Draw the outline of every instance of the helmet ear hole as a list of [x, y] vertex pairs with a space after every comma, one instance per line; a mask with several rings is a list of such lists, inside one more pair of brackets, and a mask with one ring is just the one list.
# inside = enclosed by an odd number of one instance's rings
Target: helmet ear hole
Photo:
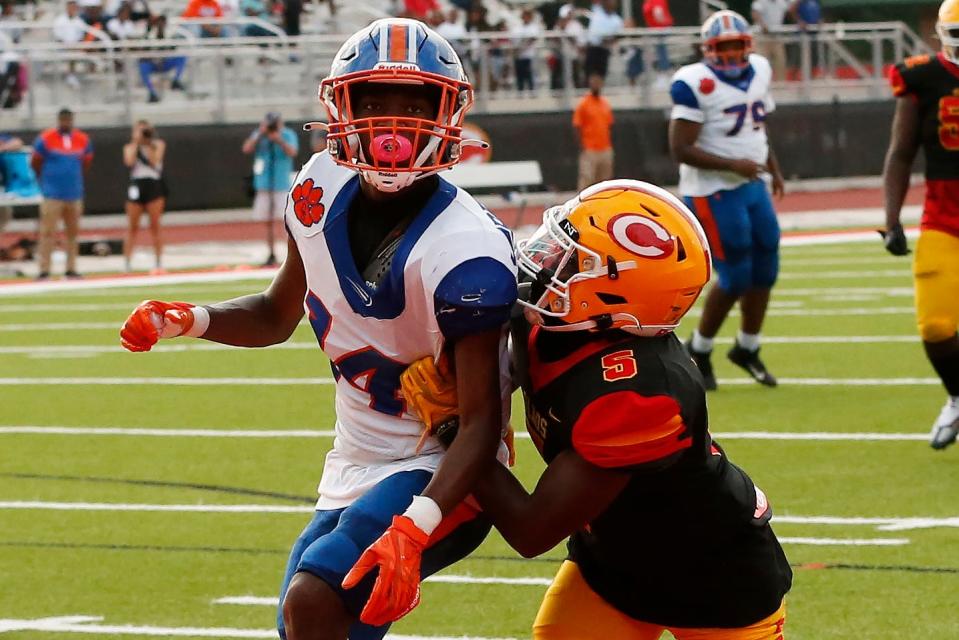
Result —
[[683, 242], [680, 237], [676, 236], [675, 238], [677, 250], [677, 262], [682, 262], [686, 260], [687, 256], [686, 250]]
[[597, 292], [596, 295], [605, 305], [619, 305], [628, 303], [627, 299], [622, 296], [615, 294], [604, 292]]

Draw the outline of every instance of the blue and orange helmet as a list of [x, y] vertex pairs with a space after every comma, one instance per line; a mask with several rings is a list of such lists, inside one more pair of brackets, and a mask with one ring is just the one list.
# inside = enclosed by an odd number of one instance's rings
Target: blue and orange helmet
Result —
[[[714, 13], [705, 21], [701, 29], [702, 49], [704, 55], [705, 63], [715, 71], [731, 76], [737, 76], [747, 69], [749, 65], [749, 55], [752, 51], [753, 45], [753, 40], [748, 22], [739, 14], [730, 10], [722, 10]], [[719, 44], [727, 42], [742, 42], [742, 48], [731, 51], [720, 51]]]
[[[460, 160], [462, 141], [462, 123], [466, 113], [473, 103], [473, 92], [458, 56], [448, 41], [421, 22], [403, 18], [389, 18], [376, 21], [351, 36], [342, 46], [333, 61], [330, 74], [319, 85], [319, 98], [329, 114], [327, 147], [337, 163], [357, 171], [382, 191], [396, 191], [410, 185], [415, 180], [452, 166]], [[402, 116], [355, 117], [350, 95], [356, 87], [368, 83], [378, 83], [431, 88], [438, 101], [434, 119]], [[365, 149], [360, 137], [368, 141]]]

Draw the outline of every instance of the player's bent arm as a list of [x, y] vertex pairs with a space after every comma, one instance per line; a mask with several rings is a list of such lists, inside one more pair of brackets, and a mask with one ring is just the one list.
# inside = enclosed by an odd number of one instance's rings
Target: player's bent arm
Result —
[[737, 165], [744, 161], [734, 159], [724, 158], [703, 150], [696, 144], [703, 127], [702, 123], [695, 122], [679, 118], [675, 118], [670, 121], [669, 130], [669, 144], [671, 153], [675, 161], [701, 169], [739, 172]]
[[501, 436], [502, 420], [499, 381], [499, 346], [503, 329], [497, 328], [459, 338], [454, 345], [454, 357], [460, 421], [456, 437], [423, 494], [433, 500], [444, 514], [448, 514], [470, 493], [479, 477], [494, 463]]
[[900, 213], [908, 191], [912, 165], [920, 147], [918, 102], [908, 95], [897, 99], [897, 103], [892, 126], [890, 145], [886, 155], [883, 174], [886, 224], [888, 230], [900, 225]]
[[293, 239], [289, 237], [287, 257], [270, 286], [264, 292], [206, 306], [210, 316], [209, 327], [201, 337], [207, 340], [230, 345], [246, 347], [263, 347], [283, 342], [290, 337], [304, 314], [303, 302], [306, 292], [306, 284], [304, 268], [297, 246]]
[[772, 145], [770, 137], [768, 119], [766, 125], [768, 145], [768, 153], [767, 164], [772, 180], [772, 190], [775, 197], [782, 198], [785, 194], [785, 186], [784, 179], [778, 159], [778, 157]]
[[533, 557], [548, 551], [602, 513], [628, 484], [630, 475], [622, 471], [601, 468], [588, 462], [573, 450], [567, 450], [560, 453], [547, 467], [532, 494], [528, 493], [522, 485], [508, 469], [498, 464], [482, 477], [473, 494], [504, 538], [515, 550], [525, 557]]

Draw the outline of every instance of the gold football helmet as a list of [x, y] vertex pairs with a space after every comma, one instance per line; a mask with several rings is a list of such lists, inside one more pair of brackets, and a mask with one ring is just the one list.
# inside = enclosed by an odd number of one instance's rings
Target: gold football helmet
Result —
[[936, 27], [938, 37], [942, 44], [942, 50], [944, 54], [951, 62], [959, 64], [959, 0], [945, 0], [940, 7]]
[[711, 274], [711, 258], [706, 237], [697, 219], [679, 199], [661, 188], [636, 180], [611, 180], [588, 188], [565, 204], [548, 209], [543, 215], [543, 224], [518, 249], [518, 267], [529, 281], [530, 300], [521, 302], [527, 310], [527, 317], [547, 330], [564, 331], [618, 328], [643, 336], [660, 335], [672, 331], [695, 302]]

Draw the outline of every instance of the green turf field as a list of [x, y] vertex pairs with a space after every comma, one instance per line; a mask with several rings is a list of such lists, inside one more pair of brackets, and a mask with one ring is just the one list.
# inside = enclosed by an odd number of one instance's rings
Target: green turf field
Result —
[[[200, 341], [167, 341], [149, 354], [126, 354], [117, 343], [117, 329], [136, 302], [148, 297], [209, 302], [261, 289], [263, 280], [90, 290], [0, 297], [0, 634], [12, 640], [66, 638], [81, 632], [96, 638], [201, 637], [270, 637], [275, 598], [289, 546], [307, 521], [330, 438], [301, 431], [332, 429], [332, 386], [302, 380], [329, 377], [329, 368], [308, 326], [301, 326], [287, 346], [261, 350], [226, 349]], [[712, 430], [730, 454], [769, 494], [795, 575], [788, 611], [787, 639], [850, 639], [959, 638], [955, 601], [959, 586], [959, 562], [954, 555], [959, 524], [959, 448], [934, 453], [924, 438], [944, 398], [915, 336], [909, 263], [888, 257], [877, 243], [784, 248], [783, 272], [766, 330], [765, 362], [786, 383], [774, 391], [748, 383], [723, 357], [729, 341], [718, 346], [716, 362], [722, 388], [710, 397]], [[426, 583], [421, 607], [394, 627], [393, 633], [409, 637], [525, 638], [548, 580], [564, 554], [561, 547], [536, 560], [522, 560], [494, 533], [472, 557], [441, 574], [493, 580]], [[529, 441], [520, 439], [516, 471], [529, 486], [543, 467]], [[205, 385], [160, 384], [152, 378], [206, 379]], [[222, 431], [271, 430], [254, 438]], [[249, 605], [217, 601], [249, 595]], [[735, 332], [735, 319], [724, 328], [726, 338]]]

